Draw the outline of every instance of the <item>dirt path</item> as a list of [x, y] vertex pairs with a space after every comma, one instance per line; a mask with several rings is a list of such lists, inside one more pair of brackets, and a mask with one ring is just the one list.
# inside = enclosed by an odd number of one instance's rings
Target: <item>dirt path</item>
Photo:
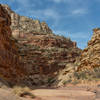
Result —
[[100, 100], [100, 87], [95, 87], [97, 88], [91, 87], [78, 87], [74, 86], [76, 87], [69, 86], [71, 87], [67, 87], [55, 89], [50, 89], [46, 88], [48, 89], [43, 88], [35, 89], [31, 91], [32, 94], [36, 96], [36, 97], [37, 98], [33, 99], [29, 97], [26, 97], [20, 98], [11, 93], [11, 91], [9, 90], [0, 89], [0, 100]]
[[38, 97], [42, 99], [33, 99], [36, 100], [100, 100], [100, 91], [98, 90], [96, 91], [97, 93], [98, 94], [94, 93], [95, 92], [91, 90], [91, 91], [81, 88], [62, 88], [60, 89], [37, 89], [32, 91], [33, 94]]

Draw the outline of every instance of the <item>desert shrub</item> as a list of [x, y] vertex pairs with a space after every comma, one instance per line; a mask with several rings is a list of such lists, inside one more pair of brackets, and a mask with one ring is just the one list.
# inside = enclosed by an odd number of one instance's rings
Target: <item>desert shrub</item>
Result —
[[100, 68], [95, 68], [91, 71], [89, 71], [89, 77], [90, 77], [95, 80], [100, 80]]
[[74, 85], [78, 84], [80, 82], [77, 80], [75, 80], [71, 83]]
[[69, 80], [65, 80], [63, 81], [63, 85], [65, 85], [69, 83], [71, 83], [72, 80], [70, 78]]
[[100, 80], [100, 68], [95, 68], [92, 70], [88, 70], [80, 72], [74, 72], [74, 77], [77, 79], [86, 80], [87, 79], [89, 81], [96, 80]]
[[13, 87], [13, 93], [21, 97], [28, 96], [32, 97], [30, 98], [35, 98], [35, 94], [34, 96], [30, 91], [32, 91], [27, 87], [22, 87], [17, 86]]
[[32, 98], [36, 98], [34, 97], [36, 96], [31, 93], [26, 91], [22, 93], [21, 92], [20, 97], [22, 97], [26, 96], [26, 95], [31, 97]]
[[80, 73], [76, 72], [75, 71], [74, 76], [78, 79], [83, 79], [81, 80], [86, 79], [87, 79], [87, 75], [84, 71], [82, 72], [78, 72]]
[[50, 84], [54, 83], [55, 81], [56, 80], [52, 77], [48, 78], [48, 81], [46, 81]]

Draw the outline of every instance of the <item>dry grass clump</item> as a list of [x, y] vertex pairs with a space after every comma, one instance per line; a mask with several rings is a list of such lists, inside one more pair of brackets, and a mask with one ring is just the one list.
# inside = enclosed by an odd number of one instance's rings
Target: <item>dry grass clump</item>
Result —
[[35, 95], [31, 93], [31, 89], [27, 88], [29, 87], [24, 87], [16, 86], [13, 88], [13, 93], [21, 97], [26, 97], [35, 98]]

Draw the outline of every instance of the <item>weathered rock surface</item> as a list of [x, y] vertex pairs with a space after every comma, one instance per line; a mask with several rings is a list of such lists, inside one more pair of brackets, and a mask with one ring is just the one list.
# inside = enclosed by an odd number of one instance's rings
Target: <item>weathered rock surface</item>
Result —
[[46, 82], [48, 82], [48, 76], [50, 77], [54, 77], [58, 74], [59, 70], [65, 68], [66, 64], [70, 63], [74, 63], [77, 59], [80, 54], [81, 50], [76, 47], [76, 43], [71, 41], [70, 39], [64, 38], [60, 36], [57, 36], [53, 34], [41, 35], [34, 35], [30, 33], [27, 34], [25, 34], [24, 38], [21, 38], [17, 39], [18, 49], [19, 47], [19, 53], [21, 57], [22, 55], [23, 61], [24, 63], [29, 65], [31, 69], [30, 70], [30, 78], [28, 78], [28, 80], [33, 81], [32, 85], [36, 85], [44, 83], [44, 79], [45, 80], [47, 76], [47, 78]]
[[[45, 79], [47, 83], [48, 81], [48, 76], [53, 77], [58, 74], [59, 70], [64, 68], [68, 63], [74, 63], [77, 59], [80, 54], [81, 51], [77, 46], [76, 42], [72, 42], [70, 39], [59, 36], [53, 34], [52, 31], [45, 22], [39, 23], [41, 22], [37, 20], [33, 20], [29, 18], [22, 16], [19, 15], [12, 11], [7, 5], [3, 5], [8, 11], [11, 16], [12, 24], [11, 23], [12, 34], [14, 38], [15, 38], [17, 42], [16, 43], [19, 49], [19, 53], [21, 57], [22, 56], [23, 59], [22, 59], [25, 64], [28, 65], [28, 71], [30, 68], [30, 76], [28, 77], [29, 83], [31, 80], [33, 85], [37, 85], [45, 82], [44, 81]], [[47, 76], [47, 81], [46, 79]]]
[[[100, 81], [100, 28], [97, 28], [93, 29], [93, 35], [91, 39], [88, 43], [88, 46], [82, 51], [81, 55], [78, 60], [80, 61], [76, 62], [76, 67], [77, 69], [75, 70], [73, 70], [70, 68], [74, 65], [71, 65], [69, 70], [66, 68], [63, 69], [58, 76], [58, 80], [60, 80], [59, 85], [62, 85], [70, 83], [75, 84], [87, 82], [89, 83], [89, 82], [93, 83], [94, 82], [96, 83]], [[69, 74], [66, 74], [67, 73]]]
[[[27, 62], [32, 64], [32, 66], [33, 66], [37, 66], [37, 70], [36, 67], [35, 68], [34, 70], [36, 74], [38, 70], [39, 71], [41, 72], [40, 73], [50, 74], [51, 73], [55, 71], [53, 70], [58, 71], [56, 70], [62, 67], [60, 66], [64, 67], [66, 64], [67, 63], [71, 63], [75, 62], [76, 58], [78, 57], [80, 52], [78, 48], [76, 47], [76, 43], [74, 43], [70, 40], [65, 38], [64, 40], [63, 38], [59, 36], [49, 35], [38, 35], [32, 36], [32, 35], [31, 33], [29, 38], [29, 35], [25, 36], [27, 37], [23, 39], [25, 40], [20, 40], [18, 41], [20, 45], [18, 45], [20, 49], [19, 48], [20, 55], [22, 55], [24, 59], [23, 59], [26, 64]], [[53, 69], [52, 67], [53, 65]], [[41, 69], [41, 71], [39, 70]]]
[[41, 34], [52, 34], [52, 31], [45, 22], [41, 22], [38, 20], [33, 20], [30, 18], [23, 16], [21, 16], [17, 14], [13, 11], [12, 11], [8, 5], [3, 5], [8, 12], [11, 16], [11, 23], [12, 21], [11, 27], [12, 31], [12, 35], [17, 38], [22, 37], [24, 36], [22, 35], [26, 33]]
[[[22, 57], [21, 61], [25, 63], [24, 64], [28, 66], [24, 67], [28, 70], [29, 74], [25, 79], [25, 83], [27, 83], [31, 85], [38, 85], [50, 83], [50, 84], [54, 82], [55, 81], [54, 78], [56, 76], [60, 73], [60, 71], [67, 67], [68, 67], [68, 70], [71, 67], [73, 67], [72, 70], [73, 70], [74, 66], [69, 66], [68, 64], [70, 63], [71, 64], [75, 63], [78, 58], [80, 55], [81, 51], [77, 46], [76, 42], [74, 42], [67, 38], [60, 36], [54, 35], [52, 32], [52, 31], [45, 22], [40, 23], [40, 21], [31, 19], [17, 14], [8, 7], [10, 6], [4, 5], [3, 6], [8, 12], [11, 16], [11, 22], [12, 36], [15, 38], [17, 47], [18, 47], [18, 53], [15, 55], [19, 55], [18, 54]], [[70, 71], [64, 71], [64, 75], [66, 72], [66, 74]], [[61, 80], [62, 77], [58, 79]], [[67, 64], [68, 66], [66, 66]]]
[[81, 58], [80, 61], [81, 63], [78, 69], [79, 70], [91, 69], [98, 68], [100, 67], [100, 29], [98, 28], [97, 28], [93, 30], [93, 34], [92, 38], [88, 43], [88, 44], [87, 48], [84, 49], [80, 58]]
[[24, 71], [25, 71], [24, 69], [24, 65], [25, 64], [21, 63], [17, 50], [18, 50], [16, 47], [15, 43], [11, 38], [11, 31], [10, 27], [11, 23], [11, 19], [10, 16], [5, 9], [6, 8], [3, 8], [0, 4], [0, 78], [6, 79], [7, 81], [12, 82], [18, 82], [22, 77], [23, 79]]

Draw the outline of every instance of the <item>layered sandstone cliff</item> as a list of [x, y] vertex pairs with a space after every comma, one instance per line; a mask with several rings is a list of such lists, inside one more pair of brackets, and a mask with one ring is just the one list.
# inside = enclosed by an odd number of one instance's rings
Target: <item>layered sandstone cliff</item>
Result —
[[27, 33], [40, 34], [52, 34], [52, 31], [45, 22], [41, 22], [38, 20], [34, 20], [30, 18], [23, 16], [21, 16], [17, 14], [13, 11], [12, 11], [8, 5], [2, 5], [8, 12], [11, 16], [11, 21], [12, 25], [11, 23], [12, 34], [15, 38], [19, 38], [23, 36], [23, 34]]
[[84, 49], [82, 53], [80, 61], [81, 63], [78, 69], [78, 70], [93, 69], [99, 67], [100, 67], [100, 29], [99, 28], [95, 28], [93, 31], [93, 35], [91, 39], [88, 43], [88, 44], [87, 48]]
[[[52, 31], [45, 22], [42, 22], [42, 23], [38, 20], [33, 20], [29, 18], [22, 16], [19, 15], [12, 11], [7, 5], [3, 5], [3, 6], [8, 12], [11, 16], [11, 20], [12, 24], [11, 23], [12, 35], [15, 38], [18, 49], [18, 52], [21, 57], [22, 57], [21, 61], [24, 62], [25, 65], [29, 65], [26, 67], [29, 73], [29, 75], [26, 80], [32, 85], [39, 85], [45, 82], [48, 82], [48, 78], [50, 78], [54, 77], [58, 75], [60, 70], [65, 68], [67, 64], [71, 63], [72, 65], [77, 60], [81, 52], [81, 51], [77, 46], [76, 42], [71, 41], [69, 38], [66, 38], [62, 36], [58, 36], [52, 33]], [[69, 65], [68, 67], [70, 67]]]
[[8, 13], [5, 8], [4, 9], [0, 3], [0, 79], [2, 79], [2, 78], [7, 80], [8, 81], [12, 83], [15, 83], [21, 81], [21, 80], [23, 77], [24, 76], [25, 76], [24, 72], [25, 72], [24, 68], [24, 64], [22, 63], [21, 62], [17, 51], [18, 49], [16, 48], [15, 41], [14, 42], [11, 38], [11, 28], [10, 30], [11, 20], [10, 15]]

